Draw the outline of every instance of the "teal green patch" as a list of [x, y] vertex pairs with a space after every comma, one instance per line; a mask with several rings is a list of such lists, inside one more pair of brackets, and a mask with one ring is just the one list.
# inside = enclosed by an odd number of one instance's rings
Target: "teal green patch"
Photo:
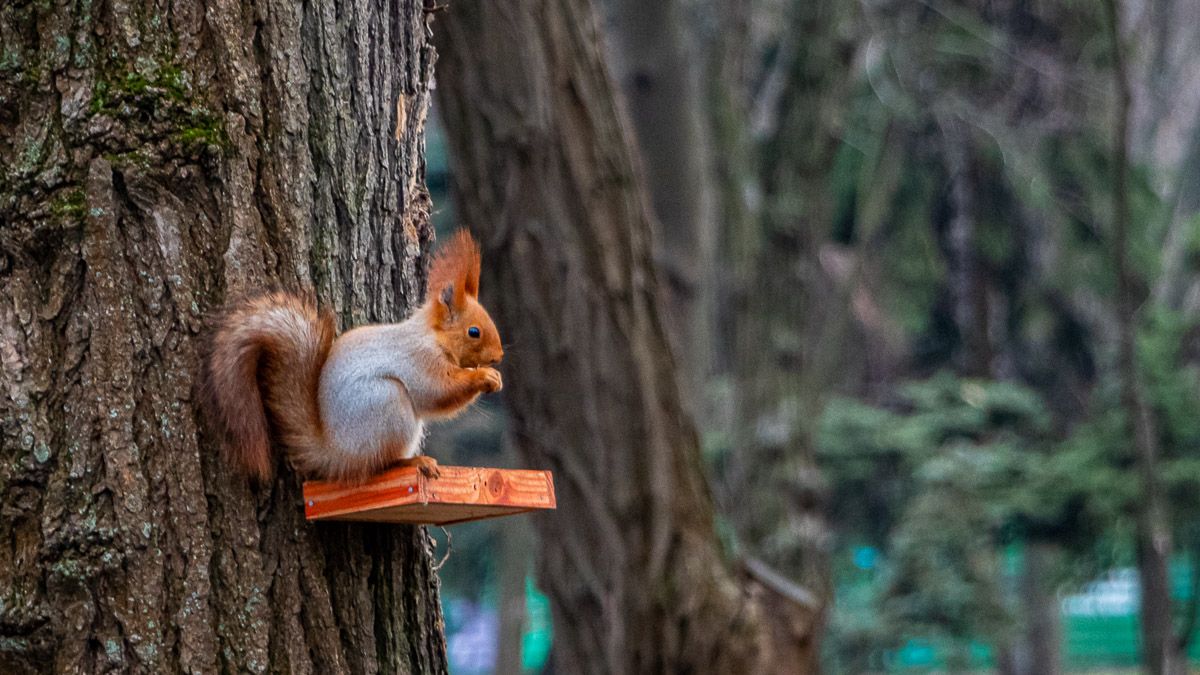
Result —
[[541, 672], [547, 661], [553, 639], [552, 620], [548, 598], [538, 590], [531, 579], [526, 578], [527, 629], [522, 639], [522, 666], [526, 671]]

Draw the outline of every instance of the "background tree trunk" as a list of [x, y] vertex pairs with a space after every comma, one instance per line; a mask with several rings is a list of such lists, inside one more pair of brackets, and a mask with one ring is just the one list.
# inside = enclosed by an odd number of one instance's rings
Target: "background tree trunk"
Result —
[[486, 259], [484, 293], [493, 293], [498, 323], [508, 343], [506, 395], [518, 448], [529, 465], [554, 469], [558, 480], [559, 511], [534, 519], [541, 538], [540, 577], [555, 610], [555, 669], [567, 673], [712, 672], [811, 672], [816, 666], [811, 610], [800, 605], [811, 598], [765, 573], [751, 579], [732, 570], [718, 543], [695, 430], [682, 410], [652, 258], [648, 205], [603, 60], [594, 9], [587, 0], [526, 0], [510, 2], [456, 1], [439, 21], [439, 97], [452, 150], [459, 213], [483, 238]]
[[1139, 473], [1140, 493], [1137, 508], [1136, 552], [1141, 588], [1140, 629], [1143, 658], [1148, 671], [1156, 675], [1171, 675], [1187, 671], [1187, 663], [1174, 632], [1168, 563], [1172, 549], [1170, 525], [1159, 466], [1160, 449], [1153, 409], [1145, 399], [1136, 352], [1139, 300], [1135, 295], [1135, 274], [1130, 260], [1129, 161], [1131, 93], [1121, 36], [1120, 7], [1117, 0], [1106, 0], [1105, 7], [1114, 62], [1113, 76], [1116, 93], [1115, 121], [1113, 127], [1113, 183], [1112, 236], [1113, 266], [1116, 276], [1117, 369], [1121, 388], [1121, 399], [1134, 452], [1134, 461]]
[[[871, 229], [864, 225], [855, 249], [829, 247], [835, 209], [829, 184], [851, 91], [854, 56], [858, 47], [854, 28], [859, 9], [856, 4], [824, 1], [783, 4], [770, 19], [752, 14], [772, 11], [769, 3], [751, 3], [749, 23], [780, 26], [768, 46], [739, 46], [753, 56], [758, 51], [774, 53], [764, 71], [746, 79], [762, 83], [752, 88], [737, 71], [711, 78], [719, 110], [713, 121], [724, 173], [719, 182], [739, 187], [724, 194], [721, 263], [733, 272], [721, 324], [731, 326], [732, 434], [722, 482], [721, 500], [743, 547], [828, 601], [833, 591], [829, 565], [830, 533], [825, 520], [825, 483], [816, 464], [815, 435], [826, 395], [852, 379], [859, 365], [847, 343], [856, 343], [858, 337], [852, 298], [862, 295], [864, 260], [874, 242]], [[738, 45], [718, 41], [715, 52], [735, 55]], [[878, 195], [891, 193], [886, 179], [874, 188]], [[735, 64], [747, 56], [731, 56]], [[747, 34], [740, 42], [755, 43]]]
[[535, 543], [527, 523], [520, 519], [514, 519], [506, 524], [502, 532], [503, 539], [498, 562], [499, 570], [499, 582], [498, 639], [495, 675], [522, 675], [525, 671], [523, 663], [523, 638], [527, 625], [526, 581]]
[[313, 3], [178, 0], [168, 5], [138, 0], [100, 3], [6, 3], [0, 10], [0, 499], [0, 672], [444, 672], [446, 668], [437, 579], [430, 568], [429, 538], [420, 528], [304, 523], [297, 479], [283, 466], [275, 483], [256, 489], [219, 462], [216, 440], [193, 410], [199, 336], [208, 317], [230, 299], [272, 285], [316, 289], [345, 325], [401, 318], [422, 296], [425, 252], [432, 236], [424, 184], [423, 127], [434, 51], [427, 43], [426, 13], [416, 1]]
[[1055, 675], [1062, 672], [1062, 645], [1061, 606], [1053, 584], [1054, 567], [1060, 562], [1061, 550], [1055, 542], [1043, 541], [1032, 541], [1026, 545], [1024, 567], [1021, 573], [1020, 590], [1028, 627], [1024, 636], [1025, 646], [1028, 650], [1029, 663], [1024, 672], [1030, 675]]
[[[679, 362], [687, 405], [700, 404], [707, 375], [712, 372], [713, 328], [711, 321], [715, 273], [713, 269], [716, 231], [716, 189], [710, 159], [711, 145], [706, 125], [699, 80], [700, 62], [692, 52], [684, 12], [677, 1], [612, 0], [609, 4], [609, 60], [626, 102], [655, 216], [653, 225], [656, 265], [663, 282], [673, 350]], [[707, 407], [691, 407], [698, 412], [707, 412]]]

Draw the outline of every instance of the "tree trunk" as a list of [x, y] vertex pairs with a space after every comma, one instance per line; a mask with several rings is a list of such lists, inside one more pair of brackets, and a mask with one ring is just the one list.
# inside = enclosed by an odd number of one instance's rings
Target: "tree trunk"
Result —
[[499, 551], [498, 628], [498, 642], [495, 675], [520, 675], [524, 672], [523, 663], [523, 638], [526, 627], [526, 583], [528, 567], [532, 558], [531, 552], [533, 548], [532, 533], [528, 531], [527, 523], [520, 519], [514, 519], [502, 525], [501, 534], [503, 540]]
[[1129, 257], [1129, 237], [1130, 219], [1128, 199], [1128, 159], [1131, 95], [1120, 30], [1120, 9], [1116, 0], [1106, 0], [1104, 4], [1107, 15], [1110, 41], [1114, 59], [1114, 81], [1116, 92], [1116, 119], [1113, 129], [1113, 255], [1117, 286], [1116, 318], [1118, 338], [1118, 372], [1121, 384], [1121, 398], [1133, 444], [1141, 491], [1137, 506], [1136, 552], [1141, 586], [1140, 624], [1143, 659], [1148, 670], [1156, 675], [1186, 672], [1186, 658], [1180, 653], [1179, 642], [1174, 634], [1168, 565], [1172, 544], [1164, 491], [1159, 478], [1159, 443], [1152, 410], [1142, 391], [1136, 353], [1136, 334], [1139, 300], [1135, 297], [1133, 269]]
[[[742, 545], [826, 600], [833, 595], [829, 563], [830, 535], [824, 515], [825, 484], [815, 460], [814, 440], [826, 392], [847, 381], [858, 364], [847, 344], [854, 338], [853, 297], [861, 281], [863, 262], [872, 241], [871, 232], [861, 232], [853, 269], [838, 280], [821, 258], [828, 253], [834, 210], [828, 180], [842, 136], [843, 112], [850, 95], [856, 44], [852, 28], [859, 10], [855, 4], [826, 1], [788, 3], [776, 20], [785, 23], [757, 99], [747, 105], [756, 120], [738, 119], [737, 80], [716, 80], [724, 118], [715, 121], [722, 143], [717, 150], [730, 173], [721, 179], [744, 193], [751, 184], [762, 205], [748, 214], [729, 202], [742, 198], [726, 192], [723, 259], [733, 271], [732, 314], [734, 402], [732, 443], [721, 497]], [[743, 145], [758, 147], [748, 167], [735, 163]], [[739, 138], [729, 130], [731, 117], [737, 130], [755, 128], [758, 138]], [[749, 168], [751, 176], [737, 175], [740, 168]]]
[[1197, 300], [1200, 296], [1193, 271], [1194, 267], [1189, 262], [1189, 245], [1193, 222], [1200, 210], [1200, 115], [1195, 125], [1180, 164], [1171, 192], [1166, 201], [1169, 206], [1165, 213], [1166, 225], [1162, 257], [1162, 269], [1154, 288], [1154, 300], [1175, 311], [1181, 311], [1188, 315], [1194, 315], [1198, 311]]
[[937, 119], [943, 142], [943, 154], [950, 183], [948, 199], [950, 212], [945, 231], [947, 272], [955, 325], [957, 329], [959, 346], [956, 352], [956, 363], [960, 372], [967, 377], [994, 377], [991, 346], [989, 336], [986, 280], [978, 259], [977, 246], [976, 178], [972, 174], [974, 166], [974, 142], [971, 131], [963, 121], [950, 115], [939, 115]]
[[[554, 670], [566, 673], [727, 672], [803, 672], [815, 670], [811, 611], [801, 605], [804, 594], [760, 573], [752, 579], [731, 569], [718, 543], [695, 430], [683, 412], [652, 259], [648, 206], [601, 54], [595, 10], [587, 0], [473, 1], [454, 2], [439, 23], [439, 99], [450, 141], [459, 211], [484, 239], [487, 281], [501, 330], [512, 346], [505, 361], [506, 393], [518, 448], [529, 465], [553, 469], [558, 479], [559, 511], [534, 519], [542, 541], [539, 572], [555, 613]], [[790, 598], [767, 588], [792, 591]]]
[[1026, 544], [1023, 568], [1020, 573], [1019, 591], [1023, 608], [1025, 629], [1020, 646], [1023, 657], [1020, 668], [1014, 672], [1030, 675], [1056, 675], [1062, 671], [1061, 647], [1062, 639], [1060, 604], [1053, 583], [1054, 568], [1059, 562], [1061, 547], [1055, 542], [1043, 540], [1034, 540]]
[[610, 7], [610, 58], [634, 130], [654, 213], [653, 229], [657, 268], [663, 281], [672, 345], [684, 375], [685, 402], [694, 405], [711, 367], [713, 327], [711, 323], [712, 292], [714, 288], [715, 192], [710, 163], [710, 140], [705, 128], [697, 60], [690, 52], [685, 18], [677, 1], [614, 0]]
[[297, 478], [281, 464], [275, 483], [255, 488], [220, 462], [215, 438], [192, 407], [201, 328], [228, 300], [273, 285], [316, 289], [345, 325], [400, 318], [421, 299], [425, 253], [432, 235], [424, 186], [423, 127], [432, 63], [423, 7], [412, 1], [334, 5], [206, 0], [85, 2], [76, 3], [15, 2], [0, 8], [0, 478], [0, 672], [444, 672], [446, 668], [437, 579], [430, 567], [429, 538], [421, 528], [305, 523]]

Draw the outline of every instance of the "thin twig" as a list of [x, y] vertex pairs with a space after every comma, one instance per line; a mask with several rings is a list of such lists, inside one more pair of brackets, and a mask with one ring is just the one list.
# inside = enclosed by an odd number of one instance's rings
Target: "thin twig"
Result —
[[433, 570], [436, 574], [440, 570], [448, 560], [452, 552], [452, 536], [445, 526], [439, 526], [439, 527], [446, 537], [446, 551], [440, 561], [433, 566]]

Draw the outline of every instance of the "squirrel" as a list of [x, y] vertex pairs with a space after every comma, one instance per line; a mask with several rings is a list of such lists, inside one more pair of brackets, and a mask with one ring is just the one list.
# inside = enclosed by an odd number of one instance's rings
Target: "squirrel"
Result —
[[262, 295], [235, 306], [220, 318], [211, 336], [201, 375], [201, 391], [210, 414], [226, 432], [226, 453], [232, 463], [263, 482], [272, 476], [270, 428], [296, 470], [305, 476], [357, 483], [390, 466], [416, 466], [427, 477], [437, 477], [437, 461], [421, 454], [425, 420], [453, 417], [484, 393], [502, 390], [502, 377], [494, 367], [504, 354], [496, 326], [478, 300], [481, 255], [477, 241], [461, 229], [433, 256], [427, 301], [402, 323], [360, 326], [336, 338], [333, 315], [318, 309], [314, 300], [283, 292]]

